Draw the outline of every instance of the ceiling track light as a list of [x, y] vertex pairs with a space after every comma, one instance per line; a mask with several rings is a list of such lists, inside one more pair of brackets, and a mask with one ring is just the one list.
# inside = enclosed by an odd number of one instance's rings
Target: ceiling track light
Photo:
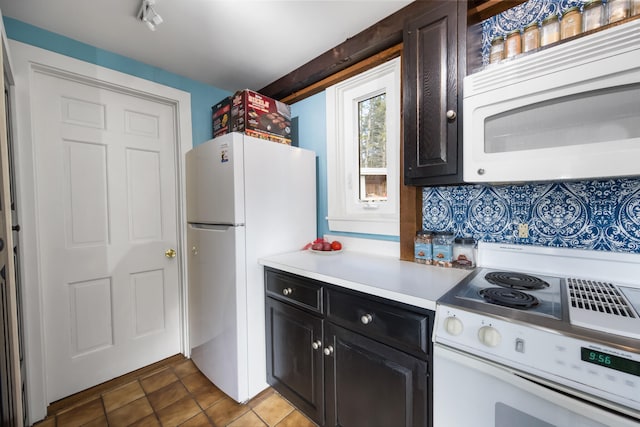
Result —
[[137, 18], [146, 24], [151, 31], [155, 31], [156, 27], [163, 22], [162, 17], [157, 13], [153, 7], [157, 1], [153, 0], [142, 0], [141, 6], [137, 16]]

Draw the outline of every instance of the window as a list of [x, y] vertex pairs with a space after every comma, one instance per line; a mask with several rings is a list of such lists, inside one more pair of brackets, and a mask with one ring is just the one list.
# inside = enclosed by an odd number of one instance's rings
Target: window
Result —
[[326, 89], [327, 115], [328, 220], [329, 230], [399, 236], [399, 155], [400, 123], [400, 58], [396, 58]]

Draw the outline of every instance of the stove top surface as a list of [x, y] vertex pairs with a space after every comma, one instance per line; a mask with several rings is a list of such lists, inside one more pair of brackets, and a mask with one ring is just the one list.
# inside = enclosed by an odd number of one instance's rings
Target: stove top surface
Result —
[[524, 311], [530, 314], [546, 316], [562, 320], [563, 311], [562, 304], [563, 300], [561, 286], [563, 279], [557, 277], [497, 269], [482, 268], [463, 286], [457, 287], [453, 298], [460, 298], [480, 304], [501, 306], [505, 309]]
[[[625, 254], [587, 250], [487, 243], [480, 242], [478, 248], [478, 266], [475, 271], [438, 300], [438, 305], [458, 308], [510, 322], [515, 322], [524, 327], [542, 328], [557, 333], [583, 337], [602, 342], [614, 342], [639, 349], [640, 329], [640, 254]], [[613, 315], [611, 297], [600, 290], [607, 286], [621, 295], [618, 299], [622, 304], [615, 308], [623, 315]]]

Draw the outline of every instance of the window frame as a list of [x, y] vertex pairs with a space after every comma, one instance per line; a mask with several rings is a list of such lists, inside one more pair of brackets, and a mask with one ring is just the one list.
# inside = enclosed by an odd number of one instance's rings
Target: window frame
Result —
[[[328, 222], [330, 231], [338, 231], [395, 236], [399, 236], [400, 184], [401, 108], [401, 59], [396, 57], [326, 89], [327, 161]], [[359, 201], [359, 183], [360, 175], [357, 102], [382, 93], [386, 93], [387, 161], [387, 201], [363, 202]]]

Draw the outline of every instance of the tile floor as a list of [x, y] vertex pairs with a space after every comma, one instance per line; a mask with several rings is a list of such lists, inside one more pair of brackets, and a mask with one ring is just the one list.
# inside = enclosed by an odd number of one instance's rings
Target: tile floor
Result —
[[[234, 427], [316, 427], [313, 423], [271, 388], [267, 389], [246, 404], [238, 404], [227, 396], [206, 378], [189, 359], [184, 359], [132, 379], [124, 384], [118, 384], [111, 388], [102, 387], [99, 393], [78, 399], [66, 399], [61, 403], [57, 402], [55, 412], [40, 422], [36, 423], [34, 427], [93, 426], [172, 426], [193, 427], [197, 426]], [[69, 407], [64, 405], [66, 400], [71, 400]]]

